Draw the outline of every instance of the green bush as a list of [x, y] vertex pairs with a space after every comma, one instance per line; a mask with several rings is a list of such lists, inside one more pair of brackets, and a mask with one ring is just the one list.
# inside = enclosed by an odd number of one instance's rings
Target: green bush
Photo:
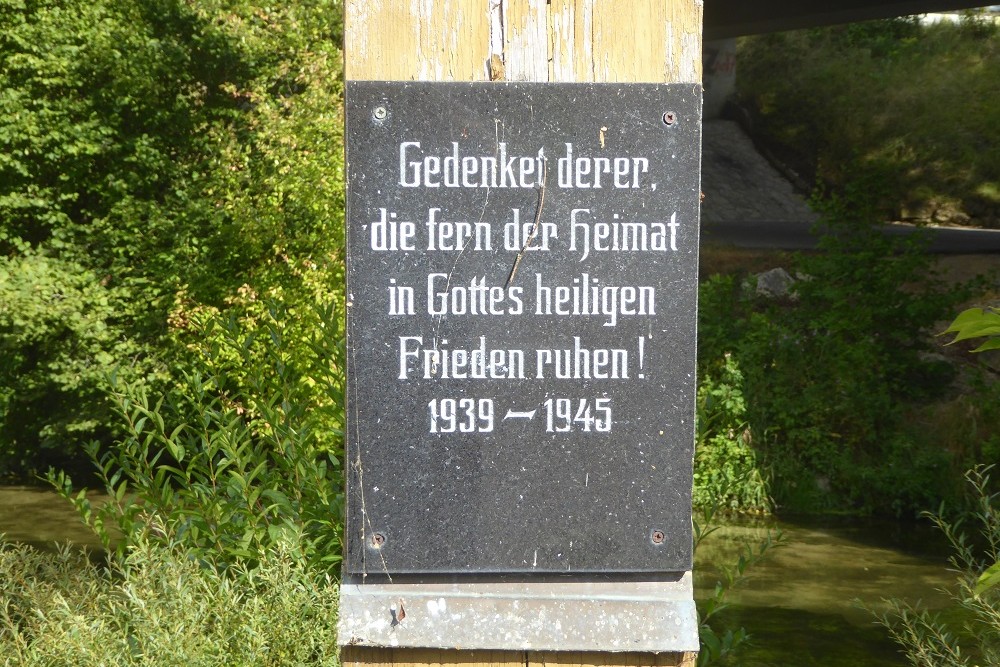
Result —
[[770, 503], [765, 482], [757, 464], [757, 456], [752, 446], [751, 430], [746, 421], [746, 407], [743, 395], [743, 376], [732, 356], [727, 353], [719, 366], [717, 379], [704, 368], [700, 376], [697, 397], [697, 423], [693, 483], [693, 506], [699, 509], [715, 507], [729, 511], [763, 513], [770, 512]]
[[[0, 257], [0, 442], [0, 461], [20, 470], [35, 465], [68, 465], [65, 443], [82, 437], [109, 436], [110, 405], [101, 389], [109, 366], [142, 353], [141, 346], [126, 336], [115, 310], [122, 297], [122, 290], [105, 288], [96, 274], [77, 264], [31, 252], [16, 257]], [[141, 368], [122, 364], [121, 375], [133, 382], [143, 377]]]
[[[289, 313], [276, 308], [266, 311], [255, 329], [234, 321], [214, 322], [207, 333], [214, 354], [196, 372], [179, 375], [177, 388], [153, 400], [143, 383], [116, 385], [111, 396], [125, 436], [112, 448], [102, 451], [95, 442], [89, 449], [110, 500], [95, 510], [84, 491], [74, 494], [69, 478], [63, 473], [50, 473], [50, 480], [71, 500], [109, 548], [115, 540], [122, 553], [139, 539], [158, 543], [168, 538], [185, 548], [193, 557], [217, 567], [248, 562], [292, 534], [299, 536], [303, 552], [312, 568], [332, 572], [340, 560], [343, 495], [338, 446], [331, 449], [329, 439], [342, 437], [342, 431], [327, 432], [343, 421], [342, 332], [334, 309], [319, 312], [318, 325], [307, 340], [314, 355], [307, 366], [289, 355], [289, 342], [283, 333]], [[305, 380], [326, 392], [324, 401], [315, 405], [302, 401]], [[241, 382], [232, 383], [228, 371], [239, 364], [245, 369]], [[306, 344], [297, 340], [295, 350]]]
[[253, 568], [237, 561], [228, 570], [194, 559], [186, 549], [163, 545], [170, 537], [152, 542], [137, 538], [123, 556], [101, 566], [80, 552], [64, 549], [52, 554], [0, 541], [0, 659], [5, 667], [40, 667], [52, 665], [102, 665], [108, 667], [195, 667], [199, 666], [270, 667], [338, 665], [338, 650], [336, 642], [337, 588], [332, 580], [317, 576], [308, 566], [295, 533], [290, 533], [256, 556]]
[[[696, 568], [695, 575], [698, 579], [717, 576], [710, 596], [698, 601], [700, 651], [697, 663], [699, 667], [718, 664], [739, 664], [734, 662], [752, 638], [744, 628], [726, 627], [719, 616], [730, 607], [729, 594], [746, 581], [751, 570], [766, 558], [773, 549], [785, 545], [781, 531], [775, 533], [769, 531], [756, 543], [744, 542], [740, 544], [738, 553], [733, 561], [713, 562], [711, 568]], [[710, 503], [700, 508], [693, 518], [694, 546], [696, 552], [719, 527], [715, 522], [720, 511], [725, 512], [729, 509], [720, 503]]]
[[212, 374], [215, 391], [231, 402], [240, 395], [239, 406], [251, 423], [261, 418], [260, 397], [280, 388], [282, 400], [301, 412], [314, 426], [309, 436], [314, 450], [339, 454], [343, 448], [344, 373], [346, 362], [343, 353], [343, 263], [338, 256], [329, 256], [321, 264], [311, 259], [285, 260], [257, 282], [258, 290], [245, 285], [220, 309], [189, 300], [182, 294], [170, 316], [174, 339], [189, 355], [182, 368]]
[[[82, 444], [96, 438], [106, 446], [122, 434], [110, 428], [105, 369], [113, 365], [129, 384], [142, 383], [152, 395], [165, 391], [175, 368], [193, 370], [191, 346], [212, 314], [254, 319], [261, 313], [248, 294], [280, 300], [309, 321], [307, 306], [322, 285], [324, 304], [340, 293], [343, 280], [342, 25], [340, 0], [294, 1], [264, 8], [247, 0], [43, 0], [39, 2], [0, 0], [0, 220], [0, 387], [0, 468], [26, 477], [54, 462], [81, 458]], [[299, 333], [289, 316], [289, 333]]]
[[875, 223], [873, 189], [848, 189], [844, 197], [830, 197], [823, 203], [825, 232], [819, 252], [799, 255], [789, 269], [799, 277], [790, 296], [779, 300], [756, 295], [752, 282], [720, 277], [704, 282], [700, 298], [700, 372], [712, 377], [717, 360], [727, 351], [744, 375], [743, 396], [758, 462], [769, 474], [770, 492], [779, 506], [800, 511], [890, 511], [904, 515], [933, 505], [953, 491], [953, 473], [947, 454], [908, 429], [904, 407], [931, 399], [949, 383], [951, 368], [922, 355], [930, 348], [927, 324], [940, 320], [963, 294], [961, 290], [946, 290], [935, 277], [919, 237], [908, 240], [883, 235]]

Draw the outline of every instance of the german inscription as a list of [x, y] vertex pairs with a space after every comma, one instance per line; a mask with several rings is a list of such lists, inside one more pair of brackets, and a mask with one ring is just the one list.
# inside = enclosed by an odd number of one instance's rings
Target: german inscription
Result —
[[691, 569], [690, 501], [693, 430], [701, 90], [691, 85], [349, 82], [347, 86], [348, 238], [348, 571], [357, 574], [442, 573], [670, 572]]

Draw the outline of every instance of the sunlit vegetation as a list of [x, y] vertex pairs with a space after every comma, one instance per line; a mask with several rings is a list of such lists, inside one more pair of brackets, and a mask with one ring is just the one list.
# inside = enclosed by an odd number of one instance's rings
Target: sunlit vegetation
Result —
[[738, 77], [739, 101], [749, 115], [754, 133], [808, 182], [819, 182], [836, 191], [852, 183], [879, 181], [876, 212], [884, 219], [908, 219], [939, 222], [964, 222], [986, 226], [1000, 226], [1000, 82], [1000, 26], [984, 14], [970, 10], [959, 22], [924, 25], [914, 17], [765, 35], [746, 39], [740, 44]]

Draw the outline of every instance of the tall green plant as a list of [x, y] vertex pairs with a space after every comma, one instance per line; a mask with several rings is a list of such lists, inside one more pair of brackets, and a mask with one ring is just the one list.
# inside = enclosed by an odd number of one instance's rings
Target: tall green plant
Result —
[[738, 512], [768, 513], [771, 507], [766, 485], [753, 448], [751, 430], [746, 420], [746, 405], [743, 393], [743, 375], [731, 354], [725, 354], [716, 371], [717, 376], [704, 367], [700, 373], [696, 405], [696, 437], [693, 482], [693, 505], [700, 509], [715, 507]]
[[[726, 627], [720, 621], [719, 615], [730, 607], [729, 596], [737, 588], [746, 581], [752, 568], [760, 564], [773, 549], [784, 545], [781, 532], [773, 533], [769, 530], [757, 544], [746, 543], [741, 545], [740, 551], [734, 562], [716, 564], [716, 570], [719, 576], [714, 585], [711, 595], [698, 602], [700, 652], [697, 664], [701, 667], [718, 664], [731, 664], [731, 660], [739, 656], [740, 650], [752, 639], [743, 627], [735, 628]], [[720, 510], [725, 511], [726, 507], [717, 503], [701, 508], [700, 516], [696, 515], [693, 522], [695, 552], [719, 527], [716, 522]]]
[[991, 466], [980, 466], [967, 473], [974, 508], [964, 519], [974, 521], [979, 533], [978, 540], [964, 533], [965, 520], [947, 520], [942, 511], [928, 515], [946, 536], [953, 549], [951, 563], [958, 575], [956, 586], [950, 593], [963, 618], [957, 625], [929, 612], [921, 607], [898, 600], [888, 600], [888, 610], [876, 612], [876, 617], [903, 649], [907, 657], [915, 667], [963, 667], [1000, 664], [1000, 493], [989, 492]]
[[75, 494], [66, 474], [50, 472], [50, 480], [70, 499], [109, 548], [116, 539], [120, 553], [140, 539], [180, 545], [199, 559], [222, 567], [251, 559], [292, 535], [301, 535], [304, 552], [312, 565], [329, 571], [341, 560], [342, 482], [338, 447], [330, 450], [327, 430], [342, 422], [343, 388], [341, 333], [338, 314], [331, 309], [320, 313], [321, 326], [312, 333], [311, 347], [316, 354], [312, 378], [329, 392], [325, 406], [306, 405], [299, 395], [304, 368], [288, 355], [287, 341], [282, 335], [284, 312], [272, 309], [257, 329], [250, 332], [233, 321], [217, 323], [212, 333], [219, 357], [241, 359], [246, 369], [243, 383], [231, 384], [223, 364], [180, 376], [177, 389], [154, 399], [142, 384], [116, 384], [112, 397], [125, 434], [115, 447], [103, 451], [95, 442], [89, 449], [110, 500], [99, 507], [92, 506], [84, 490]]

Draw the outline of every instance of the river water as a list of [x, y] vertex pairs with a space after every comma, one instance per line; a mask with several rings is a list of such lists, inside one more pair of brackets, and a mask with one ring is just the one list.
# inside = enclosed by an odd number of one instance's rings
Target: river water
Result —
[[51, 489], [19, 486], [0, 487], [0, 532], [7, 540], [26, 543], [46, 548], [57, 542], [70, 542], [87, 547], [100, 548], [100, 541], [89, 528], [84, 525], [79, 515], [69, 503], [54, 493]]
[[785, 666], [864, 667], [903, 666], [908, 664], [867, 609], [885, 609], [885, 598], [899, 598], [938, 610], [950, 605], [946, 589], [953, 587], [957, 577], [948, 570], [946, 545], [937, 530], [928, 525], [836, 517], [775, 518], [725, 526], [708, 537], [698, 549], [695, 572], [696, 597], [709, 597], [718, 578], [715, 566], [734, 563], [742, 544], [758, 544], [768, 531], [783, 533], [783, 545], [768, 552], [766, 559], [749, 570], [747, 579], [731, 595], [732, 611], [721, 619], [733, 628], [743, 626], [752, 636], [752, 643], [742, 656], [741, 667]]
[[[752, 568], [743, 584], [730, 595], [733, 606], [720, 620], [734, 627], [744, 626], [752, 636], [752, 644], [742, 656], [741, 667], [809, 667], [886, 667], [907, 665], [898, 650], [859, 602], [878, 609], [886, 597], [919, 600], [935, 610], [947, 607], [948, 597], [941, 591], [953, 585], [955, 578], [947, 569], [947, 554], [939, 535], [930, 526], [854, 519], [809, 517], [730, 522], [708, 537], [698, 549], [695, 572], [696, 596], [709, 596], [718, 578], [716, 566], [734, 563], [742, 544], [757, 544], [769, 531], [783, 534], [783, 546], [770, 551], [765, 561]], [[99, 543], [68, 504], [49, 490], [25, 487], [0, 487], [0, 531], [7, 539], [45, 546], [61, 540], [98, 548]]]

